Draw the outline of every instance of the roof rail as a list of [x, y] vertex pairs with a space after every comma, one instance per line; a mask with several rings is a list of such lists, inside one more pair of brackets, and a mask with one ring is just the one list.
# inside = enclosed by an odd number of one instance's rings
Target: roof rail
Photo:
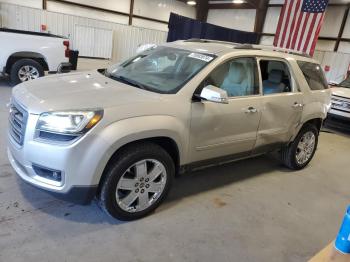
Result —
[[272, 46], [263, 45], [245, 44], [241, 44], [233, 48], [238, 49], [249, 49], [260, 50], [264, 50], [280, 52], [286, 53], [294, 55], [302, 56], [305, 57], [310, 58], [312, 57], [308, 54], [300, 51], [283, 48]]
[[205, 39], [194, 38], [190, 39], [184, 40], [184, 42], [189, 42], [206, 43], [211, 43], [226, 44], [235, 46], [240, 45], [239, 43], [231, 42], [217, 40]]
[[262, 45], [250, 44], [246, 44], [248, 43], [243, 44], [232, 42], [223, 41], [207, 39], [191, 38], [193, 39], [184, 40], [184, 42], [188, 42], [207, 43], [212, 43], [223, 44], [232, 45], [234, 49], [241, 49], [260, 50], [264, 50], [280, 52], [286, 53], [290, 54], [304, 57], [311, 58], [311, 56], [310, 55], [300, 51], [282, 48], [273, 46]]

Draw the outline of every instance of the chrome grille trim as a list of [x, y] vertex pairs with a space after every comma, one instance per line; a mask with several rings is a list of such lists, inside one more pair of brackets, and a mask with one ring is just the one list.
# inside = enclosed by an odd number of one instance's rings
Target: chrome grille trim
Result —
[[338, 99], [348, 101], [350, 102], [350, 98], [346, 97], [333, 94], [330, 96], [335, 99]]
[[331, 100], [331, 108], [336, 110], [340, 110], [346, 112], [350, 112], [350, 99], [347, 99], [343, 97], [332, 95]]
[[18, 145], [22, 146], [24, 142], [24, 138], [26, 129], [28, 114], [28, 112], [22, 107], [17, 103], [13, 101], [10, 107], [9, 120], [9, 132], [12, 138]]

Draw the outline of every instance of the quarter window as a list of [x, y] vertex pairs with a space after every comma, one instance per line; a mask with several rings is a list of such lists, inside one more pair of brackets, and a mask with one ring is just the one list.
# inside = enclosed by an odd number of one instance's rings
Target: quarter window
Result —
[[257, 64], [255, 58], [236, 58], [238, 59], [231, 60], [220, 65], [215, 69], [210, 74], [204, 81], [202, 87], [210, 85], [226, 90], [229, 97], [234, 97], [254, 95], [259, 94], [259, 86]]
[[320, 65], [313, 63], [301, 61], [298, 61], [298, 64], [303, 73], [306, 80], [311, 90], [321, 90], [328, 89], [328, 85], [323, 71]]

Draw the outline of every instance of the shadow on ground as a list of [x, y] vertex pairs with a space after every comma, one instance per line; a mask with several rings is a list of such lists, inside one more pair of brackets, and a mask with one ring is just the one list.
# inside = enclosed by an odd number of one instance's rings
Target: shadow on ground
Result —
[[0, 84], [1, 88], [12, 88], [12, 86], [10, 82], [10, 79], [7, 77], [0, 77]]
[[[156, 212], [162, 212], [167, 209], [172, 208], [184, 198], [242, 181], [266, 174], [277, 170], [280, 172], [290, 172], [290, 170], [283, 167], [273, 156], [262, 156], [254, 158], [207, 168], [184, 174], [175, 178], [172, 188], [166, 200]], [[57, 199], [45, 191], [36, 188], [24, 182], [18, 178], [17, 182], [23, 197], [32, 205], [33, 210], [43, 212], [61, 219], [92, 224], [103, 223], [116, 224], [125, 223], [109, 217], [100, 209], [95, 200], [91, 204], [85, 206], [77, 205]]]

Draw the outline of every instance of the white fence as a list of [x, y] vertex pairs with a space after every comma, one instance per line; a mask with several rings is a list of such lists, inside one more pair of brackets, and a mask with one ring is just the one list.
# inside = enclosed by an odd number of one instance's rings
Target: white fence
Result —
[[69, 38], [73, 49], [75, 48], [74, 44], [77, 43], [75, 31], [76, 26], [83, 26], [97, 28], [101, 28], [113, 31], [113, 44], [112, 61], [120, 61], [135, 54], [135, 52], [138, 46], [143, 44], [150, 43], [158, 44], [166, 41], [167, 32], [120, 24], [87, 18], [64, 14], [26, 7], [3, 3], [0, 3], [0, 26], [15, 29], [35, 31], [40, 31], [42, 25], [47, 25], [47, 28], [50, 33], [65, 36]]

